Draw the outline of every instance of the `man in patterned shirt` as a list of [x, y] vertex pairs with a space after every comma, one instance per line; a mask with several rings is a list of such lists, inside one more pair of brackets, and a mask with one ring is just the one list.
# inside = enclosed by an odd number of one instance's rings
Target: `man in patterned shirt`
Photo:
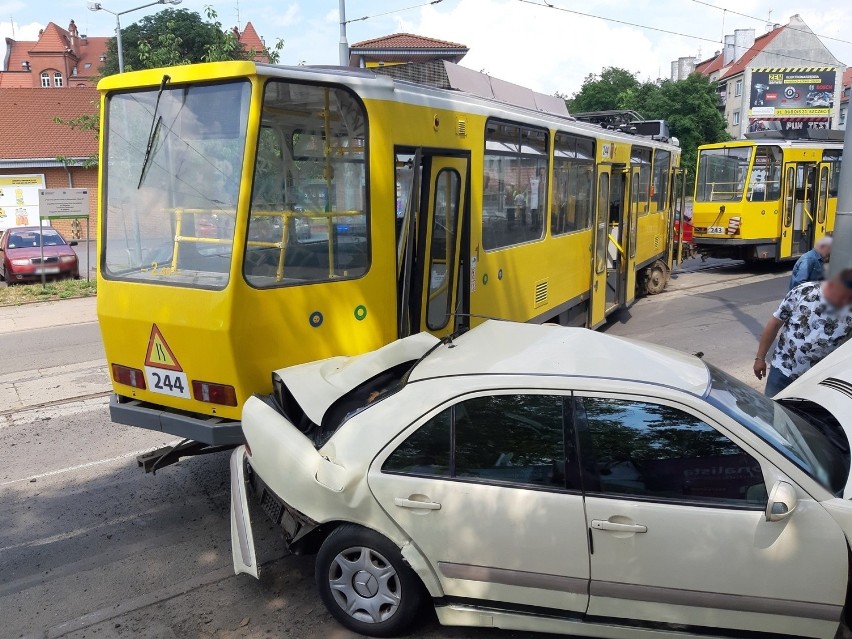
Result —
[[[761, 336], [754, 365], [754, 372], [758, 379], [767, 378], [765, 395], [773, 397], [852, 336], [852, 268], [844, 270], [828, 281], [801, 284], [789, 292], [766, 326]], [[768, 374], [766, 356], [777, 335], [778, 341]]]

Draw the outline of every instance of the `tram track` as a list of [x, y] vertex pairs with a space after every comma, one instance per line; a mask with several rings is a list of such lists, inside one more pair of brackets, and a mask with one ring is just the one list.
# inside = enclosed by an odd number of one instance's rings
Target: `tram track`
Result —
[[34, 404], [12, 408], [10, 409], [0, 410], [0, 419], [8, 418], [18, 414], [23, 413], [51, 408], [68, 404], [78, 403], [89, 400], [108, 397], [113, 391], [103, 391], [99, 392], [90, 393]]

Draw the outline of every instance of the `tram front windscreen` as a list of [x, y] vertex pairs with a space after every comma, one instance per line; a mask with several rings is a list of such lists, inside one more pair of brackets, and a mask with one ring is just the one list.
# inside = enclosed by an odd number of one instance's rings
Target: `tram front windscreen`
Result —
[[220, 289], [228, 284], [245, 146], [251, 87], [248, 81], [195, 85], [169, 85], [167, 76], [161, 86], [109, 95], [105, 115], [106, 132], [103, 183], [101, 270], [104, 278]]

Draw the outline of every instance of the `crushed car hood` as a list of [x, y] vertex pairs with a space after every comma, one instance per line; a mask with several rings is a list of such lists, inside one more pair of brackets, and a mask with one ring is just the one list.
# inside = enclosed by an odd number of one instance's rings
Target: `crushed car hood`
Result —
[[280, 377], [309, 419], [316, 424], [320, 424], [327, 409], [340, 397], [366, 381], [395, 366], [418, 359], [441, 341], [428, 333], [419, 334], [395, 341], [377, 350], [362, 355], [349, 357], [335, 357], [311, 363], [281, 369], [274, 372]]

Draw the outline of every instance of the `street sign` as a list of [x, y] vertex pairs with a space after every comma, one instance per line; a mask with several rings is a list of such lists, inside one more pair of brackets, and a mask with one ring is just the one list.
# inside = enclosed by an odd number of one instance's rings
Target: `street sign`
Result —
[[39, 207], [41, 218], [46, 219], [81, 219], [89, 217], [89, 189], [79, 188], [68, 188], [64, 189], [39, 189]]

